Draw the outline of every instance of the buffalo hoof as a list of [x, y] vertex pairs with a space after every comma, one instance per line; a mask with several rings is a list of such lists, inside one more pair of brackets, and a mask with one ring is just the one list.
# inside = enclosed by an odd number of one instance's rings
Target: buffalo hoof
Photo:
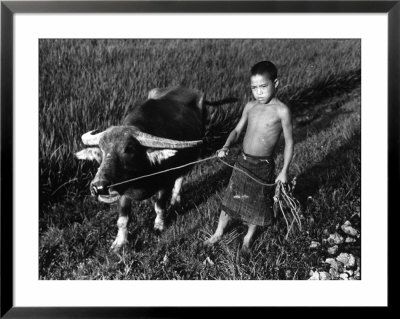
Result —
[[163, 232], [165, 228], [164, 223], [164, 221], [158, 220], [158, 221], [156, 220], [154, 224], [154, 230], [159, 232]]
[[119, 252], [122, 247], [127, 244], [127, 240], [122, 239], [119, 237], [117, 237], [114, 241], [110, 248], [110, 251], [115, 252]]

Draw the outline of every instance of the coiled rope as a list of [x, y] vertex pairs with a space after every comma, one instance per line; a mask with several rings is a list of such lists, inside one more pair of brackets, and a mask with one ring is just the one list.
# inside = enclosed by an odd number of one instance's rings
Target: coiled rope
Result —
[[287, 239], [294, 224], [296, 223], [300, 231], [302, 230], [301, 219], [301, 215], [300, 204], [297, 199], [293, 195], [293, 191], [295, 187], [296, 181], [295, 177], [288, 186], [283, 184], [282, 182], [278, 181], [275, 189], [274, 202], [273, 206], [274, 216], [277, 217], [278, 209], [284, 218], [287, 228], [287, 233], [285, 237]]

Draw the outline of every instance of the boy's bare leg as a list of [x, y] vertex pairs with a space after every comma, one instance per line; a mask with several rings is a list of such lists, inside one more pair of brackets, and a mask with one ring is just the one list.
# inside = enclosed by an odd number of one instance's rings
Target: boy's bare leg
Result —
[[221, 211], [218, 226], [214, 234], [214, 235], [204, 242], [204, 245], [209, 246], [210, 246], [221, 240], [223, 234], [228, 224], [231, 219], [231, 217], [222, 210]]
[[253, 238], [253, 236], [257, 228], [257, 225], [252, 224], [248, 224], [248, 230], [246, 236], [245, 236], [243, 241], [242, 252], [248, 253], [250, 252], [250, 248]]

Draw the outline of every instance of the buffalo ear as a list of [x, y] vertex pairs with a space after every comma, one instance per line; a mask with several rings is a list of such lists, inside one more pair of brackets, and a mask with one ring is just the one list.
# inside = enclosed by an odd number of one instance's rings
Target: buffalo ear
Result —
[[101, 164], [102, 158], [100, 149], [95, 147], [91, 147], [93, 148], [86, 148], [76, 153], [75, 154], [76, 158], [82, 160], [91, 160], [91, 161], [95, 160], [100, 164]]
[[170, 149], [166, 149], [158, 150], [151, 149], [147, 150], [147, 156], [151, 164], [154, 165], [162, 163], [162, 161], [163, 161], [175, 155], [177, 151], [177, 150]]

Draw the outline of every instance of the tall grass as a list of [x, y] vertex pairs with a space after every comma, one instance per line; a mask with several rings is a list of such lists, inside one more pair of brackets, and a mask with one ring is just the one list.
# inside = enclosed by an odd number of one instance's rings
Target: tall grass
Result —
[[[40, 40], [39, 134], [40, 202], [40, 278], [53, 279], [306, 279], [310, 268], [318, 266], [325, 253], [322, 249], [316, 253], [308, 251], [310, 239], [321, 239], [325, 230], [334, 231], [337, 224], [359, 210], [360, 196], [360, 42], [356, 40], [87, 40], [50, 40]], [[305, 231], [294, 239], [284, 240], [283, 228], [268, 229], [260, 234], [253, 246], [253, 254], [248, 263], [238, 263], [236, 259], [244, 229], [240, 224], [218, 245], [210, 251], [204, 251], [199, 243], [214, 231], [217, 223], [220, 198], [230, 176], [230, 168], [215, 160], [197, 165], [186, 178], [183, 187], [182, 204], [169, 209], [169, 227], [159, 238], [151, 233], [154, 214], [150, 200], [141, 202], [133, 209], [128, 245], [121, 255], [109, 255], [108, 248], [116, 232], [116, 207], [98, 203], [88, 196], [86, 186], [93, 176], [95, 165], [76, 161], [72, 154], [81, 148], [80, 135], [89, 130], [119, 124], [132, 107], [145, 100], [149, 90], [155, 87], [184, 85], [205, 91], [207, 100], [215, 100], [227, 97], [237, 97], [240, 102], [210, 110], [210, 121], [208, 129], [209, 152], [218, 147], [237, 120], [245, 102], [251, 98], [249, 87], [249, 69], [254, 63], [266, 59], [273, 61], [278, 67], [281, 84], [278, 94], [283, 101], [291, 106], [294, 116], [295, 153], [290, 173], [299, 177], [296, 194], [302, 203]], [[281, 143], [277, 158], [278, 167], [282, 164]], [[357, 253], [359, 246], [344, 247]], [[208, 256], [213, 263], [204, 262]]]

